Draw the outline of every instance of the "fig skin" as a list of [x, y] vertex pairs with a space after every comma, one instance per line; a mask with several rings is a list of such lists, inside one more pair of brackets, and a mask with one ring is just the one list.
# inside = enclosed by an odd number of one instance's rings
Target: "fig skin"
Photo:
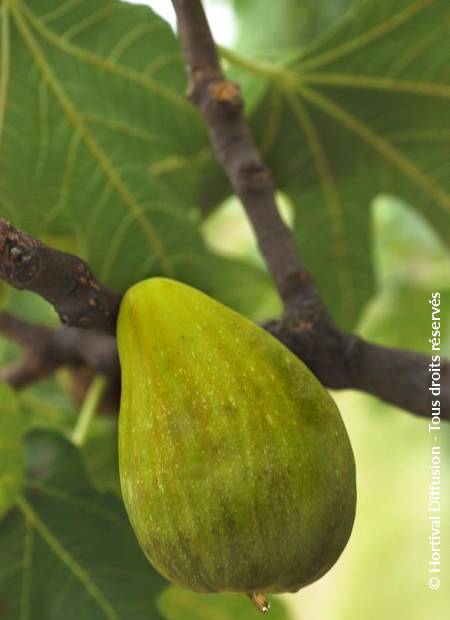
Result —
[[356, 498], [354, 457], [345, 427], [334, 401], [305, 365], [276, 339], [244, 317], [191, 287], [161, 277], [140, 282], [126, 292], [120, 308], [117, 333], [122, 376], [122, 390], [119, 421], [119, 465], [123, 498], [133, 528], [144, 553], [160, 573], [178, 585], [199, 592], [292, 592], [318, 579], [332, 567], [344, 549], [353, 527]]

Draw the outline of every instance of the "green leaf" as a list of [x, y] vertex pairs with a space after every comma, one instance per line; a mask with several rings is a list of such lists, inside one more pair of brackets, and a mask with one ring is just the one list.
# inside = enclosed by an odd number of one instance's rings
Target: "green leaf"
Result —
[[302, 47], [301, 27], [298, 33], [298, 53], [287, 61], [281, 51], [278, 62], [256, 61], [225, 51], [224, 58], [247, 74], [258, 75], [267, 86], [267, 94], [252, 116], [252, 127], [265, 159], [273, 170], [278, 186], [289, 194], [296, 208], [295, 228], [300, 248], [318, 283], [327, 304], [340, 325], [351, 328], [374, 289], [373, 270], [370, 259], [371, 235], [369, 223], [369, 206], [374, 196], [383, 191], [398, 195], [412, 203], [449, 241], [450, 235], [449, 157], [450, 125], [449, 105], [450, 93], [448, 62], [450, 51], [448, 0], [356, 0], [352, 10], [326, 34], [306, 48]]
[[430, 354], [430, 344], [427, 339], [431, 336], [431, 308], [429, 300], [433, 291], [440, 292], [441, 322], [441, 355], [450, 355], [450, 321], [446, 317], [447, 313], [446, 309], [450, 307], [450, 253], [436, 233], [422, 216], [400, 201], [387, 196], [377, 198], [374, 205], [375, 259], [380, 291], [370, 304], [360, 326], [361, 331], [371, 340], [385, 345], [421, 351]]
[[69, 402], [69, 395], [64, 393], [55, 376], [32, 385], [20, 392], [18, 396], [24, 416], [24, 422], [27, 432], [36, 429], [46, 429], [58, 432], [64, 436], [68, 436], [77, 422], [78, 412], [73, 403]]
[[[212, 595], [198, 594], [172, 586], [163, 592], [158, 601], [158, 606], [168, 620], [254, 620], [257, 613], [249, 599], [243, 595], [228, 594]], [[271, 603], [270, 616], [272, 620], [287, 620], [291, 617], [280, 599], [273, 596], [269, 598]]]
[[[440, 289], [430, 287], [425, 288], [412, 285], [405, 285], [392, 289], [387, 289], [381, 292], [373, 301], [369, 307], [368, 312], [362, 323], [362, 328], [365, 335], [372, 341], [382, 345], [408, 349], [425, 353], [431, 354], [430, 345], [427, 339], [431, 337], [431, 307], [429, 301], [432, 292]], [[450, 307], [450, 289], [440, 291], [440, 306], [442, 310], [441, 333], [441, 356], [450, 356], [450, 321], [444, 317]]]
[[[318, 37], [341, 16], [345, 9], [351, 4], [352, 0], [323, 0], [319, 3], [315, 0], [287, 0], [275, 3], [271, 0], [233, 0], [238, 19], [238, 31], [237, 48], [242, 51], [263, 54], [268, 58], [272, 57], [279, 58], [281, 51], [287, 57], [298, 49], [298, 45], [303, 45]], [[271, 19], [266, 19], [269, 14]]]
[[[37, 295], [27, 291], [19, 291], [14, 289], [4, 283], [4, 292], [0, 304], [1, 310], [8, 312], [18, 317], [26, 319], [28, 317], [34, 322], [51, 326], [55, 325], [58, 317], [52, 307], [43, 299]], [[20, 355], [20, 348], [18, 344], [0, 334], [0, 363], [3, 364], [13, 361]]]
[[23, 423], [15, 392], [6, 384], [0, 384], [0, 399], [1, 403], [0, 418], [0, 519], [15, 502], [20, 494], [23, 482], [25, 463], [22, 441]]
[[395, 288], [402, 285], [406, 285], [427, 288], [436, 287], [440, 290], [450, 288], [450, 282], [448, 276], [450, 269], [450, 250], [442, 241], [437, 232], [430, 225], [423, 216], [406, 203], [394, 197], [384, 195], [377, 198], [373, 205], [373, 220], [375, 265], [379, 282], [381, 287]]
[[210, 286], [213, 296], [227, 305], [244, 314], [255, 321], [263, 321], [279, 314], [281, 304], [270, 278], [265, 270], [249, 264], [243, 260], [235, 260], [216, 256], [212, 256], [209, 263], [209, 268], [215, 274]]
[[88, 477], [95, 488], [100, 491], [109, 491], [121, 497], [118, 462], [117, 417], [104, 415], [103, 416], [97, 415], [93, 421], [90, 428], [90, 432], [82, 449], [82, 457]]
[[28, 478], [24, 495], [19, 501], [18, 508], [8, 514], [0, 526], [0, 598], [3, 604], [1, 617], [10, 620], [25, 618], [29, 620], [91, 619], [136, 620], [161, 617], [155, 606], [155, 598], [168, 583], [156, 573], [140, 551], [121, 502], [113, 496], [96, 492], [88, 482], [77, 450], [67, 441], [56, 434], [38, 431], [30, 435], [28, 445]]
[[121, 290], [152, 274], [176, 277], [214, 294], [214, 273], [210, 267], [211, 254], [206, 248], [198, 228], [198, 206], [208, 177], [222, 173], [212, 157], [203, 121], [193, 105], [185, 97], [185, 69], [176, 39], [168, 25], [147, 7], [130, 5], [116, 0], [98, 0], [60, 3], [56, 0], [4, 2], [0, 3], [1, 28], [0, 133], [0, 214], [31, 233], [49, 240], [67, 238], [87, 260], [102, 281]]

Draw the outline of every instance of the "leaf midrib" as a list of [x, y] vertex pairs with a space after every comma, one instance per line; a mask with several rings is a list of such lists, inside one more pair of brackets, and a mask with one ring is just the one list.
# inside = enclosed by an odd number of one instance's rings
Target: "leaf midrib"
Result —
[[18, 506], [26, 519], [40, 535], [57, 557], [80, 582], [84, 587], [88, 593], [95, 601], [105, 615], [108, 620], [121, 620], [103, 593], [92, 579], [88, 572], [83, 568], [50, 530], [33, 509], [23, 496], [18, 501]]
[[[173, 270], [171, 262], [158, 235], [146, 216], [143, 210], [124, 181], [112, 162], [83, 121], [66, 92], [48, 63], [43, 53], [25, 22], [16, 3], [9, 5], [17, 26], [29, 49], [32, 57], [42, 74], [46, 82], [64, 111], [71, 125], [78, 131], [91, 154], [97, 162], [104, 174], [121, 198], [144, 232], [151, 247], [158, 258], [166, 275], [173, 275]], [[9, 4], [12, 0], [5, 0]]]
[[[317, 68], [328, 64], [344, 57], [378, 40], [401, 27], [418, 14], [429, 6], [433, 4], [435, 0], [417, 0], [370, 29], [349, 40], [342, 44], [336, 46], [330, 50], [314, 56], [304, 61], [300, 60], [296, 68], [301, 68], [303, 71]], [[354, 17], [355, 13], [352, 11], [347, 14], [347, 21], [351, 21]], [[342, 27], [345, 22], [343, 22], [337, 26], [336, 30]]]

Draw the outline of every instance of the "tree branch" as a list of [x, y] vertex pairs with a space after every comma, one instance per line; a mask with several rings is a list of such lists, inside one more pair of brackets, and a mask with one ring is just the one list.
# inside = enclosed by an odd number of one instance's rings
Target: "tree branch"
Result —
[[206, 120], [211, 141], [218, 159], [225, 171], [235, 192], [239, 196], [255, 233], [260, 250], [273, 277], [287, 312], [296, 313], [302, 308], [303, 314], [312, 312], [326, 313], [310, 275], [299, 257], [293, 237], [280, 216], [276, 203], [271, 173], [262, 161], [243, 117], [243, 105], [238, 85], [226, 80], [222, 72], [208, 23], [200, 0], [172, 0], [177, 16], [178, 28], [182, 49], [188, 64], [189, 76], [188, 96], [198, 107]]
[[[20, 345], [22, 350], [21, 358], [0, 369], [0, 379], [18, 390], [52, 374], [60, 367], [68, 367], [75, 371], [81, 393], [85, 391], [93, 375], [102, 374], [107, 378], [109, 386], [107, 397], [109, 408], [118, 409], [120, 393], [120, 369], [115, 338], [102, 332], [84, 330], [79, 328], [63, 327], [56, 329], [28, 322], [13, 316], [6, 312], [0, 312], [0, 334]], [[83, 369], [90, 369], [88, 373], [83, 372]]]
[[85, 261], [73, 255], [50, 248], [41, 242], [18, 230], [4, 220], [0, 220], [0, 275], [4, 280], [17, 289], [25, 289], [37, 293], [53, 305], [61, 320], [65, 325], [91, 329], [99, 329], [113, 335], [115, 334], [115, 324], [121, 295], [99, 283], [94, 276]]

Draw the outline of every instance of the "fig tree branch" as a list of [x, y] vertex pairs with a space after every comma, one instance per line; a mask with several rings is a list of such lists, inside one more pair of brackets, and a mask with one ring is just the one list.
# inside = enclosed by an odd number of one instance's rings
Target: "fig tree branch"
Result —
[[17, 289], [25, 289], [36, 293], [53, 305], [63, 324], [88, 329], [98, 329], [114, 335], [117, 313], [121, 298], [120, 294], [106, 287], [98, 281], [85, 261], [73, 255], [50, 248], [40, 241], [15, 228], [4, 220], [0, 220], [0, 275], [4, 280]]
[[21, 355], [17, 360], [0, 369], [0, 381], [4, 381], [18, 391], [52, 374], [61, 367], [67, 367], [73, 369], [86, 368], [91, 371], [87, 377], [87, 384], [93, 375], [102, 374], [107, 380], [110, 387], [108, 397], [113, 407], [118, 408], [120, 389], [120, 370], [115, 338], [103, 332], [63, 326], [57, 329], [25, 321], [6, 312], [0, 312], [0, 334], [8, 339], [17, 343], [21, 348]]
[[300, 258], [292, 235], [280, 216], [276, 203], [273, 182], [270, 171], [262, 161], [243, 116], [243, 104], [238, 85], [227, 80], [222, 72], [212, 35], [200, 0], [172, 0], [176, 12], [180, 42], [187, 62], [189, 77], [188, 96], [204, 116], [215, 153], [229, 179], [234, 191], [241, 200], [246, 213], [252, 225], [261, 252], [271, 273], [287, 312], [297, 311], [302, 307], [304, 312], [325, 312], [314, 283]]

